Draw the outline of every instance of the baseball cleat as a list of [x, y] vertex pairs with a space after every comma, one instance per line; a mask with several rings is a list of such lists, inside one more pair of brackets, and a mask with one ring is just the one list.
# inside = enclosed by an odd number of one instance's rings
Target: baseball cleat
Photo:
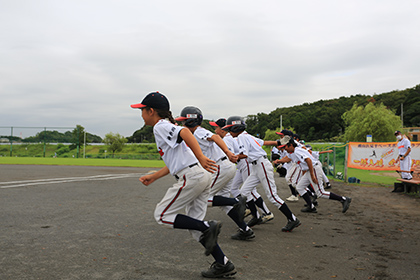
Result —
[[287, 201], [294, 202], [298, 201], [299, 199], [297, 196], [293, 195], [289, 196], [291, 197], [286, 198]]
[[205, 250], [205, 255], [207, 256], [211, 254], [217, 244], [217, 239], [220, 232], [222, 226], [221, 222], [215, 221], [209, 221], [209, 228], [204, 231], [200, 237], [200, 243], [204, 244]]
[[229, 260], [225, 265], [215, 262], [213, 263], [207, 271], [202, 271], [202, 276], [206, 278], [218, 278], [229, 277], [235, 275], [237, 272], [233, 263]]
[[262, 220], [262, 218], [260, 217], [258, 218], [254, 217], [247, 223], [248, 227], [252, 227], [256, 225], [261, 224]]
[[274, 219], [274, 215], [271, 213], [269, 214], [263, 214], [261, 217], [262, 221], [261, 222], [262, 224], [272, 220]]
[[252, 214], [251, 213], [251, 212], [248, 208], [247, 210], [246, 208], [244, 217], [246, 217]]
[[288, 221], [287, 225], [284, 227], [282, 229], [283, 232], [290, 232], [295, 228], [301, 225], [301, 223], [297, 218], [293, 221]]
[[256, 237], [252, 229], [247, 230], [249, 231], [244, 231], [240, 229], [239, 229], [237, 233], [231, 236], [232, 239], [239, 240], [248, 240]]
[[317, 209], [315, 207], [311, 208], [310, 207], [306, 207], [302, 209], [301, 208], [301, 212], [310, 213], [317, 213]]
[[342, 213], [344, 213], [348, 210], [352, 199], [349, 197], [344, 197], [347, 198], [343, 201], [342, 202], [343, 208]]

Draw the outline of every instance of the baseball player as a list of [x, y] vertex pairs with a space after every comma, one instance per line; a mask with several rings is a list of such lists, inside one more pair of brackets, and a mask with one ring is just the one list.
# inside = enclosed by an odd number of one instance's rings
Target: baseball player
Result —
[[[216, 171], [217, 165], [203, 154], [197, 141], [189, 130], [176, 125], [169, 108], [169, 102], [166, 97], [158, 92], [152, 92], [145, 97], [141, 103], [131, 105], [132, 108], [138, 108], [142, 110], [142, 117], [146, 125], [152, 126], [158, 150], [166, 166], [154, 173], [143, 176], [139, 179], [144, 185], [148, 186], [156, 180], [168, 174], [175, 176], [177, 182], [168, 189], [163, 199], [157, 204], [154, 214], [156, 221], [160, 224], [167, 225], [179, 229], [188, 229], [194, 238], [204, 246], [206, 255], [212, 255], [215, 260], [208, 270], [202, 272], [203, 277], [212, 278], [230, 276], [236, 273], [235, 266], [224, 254], [216, 241], [222, 224], [217, 221], [203, 221], [206, 214], [211, 178], [210, 172]], [[180, 214], [181, 210], [185, 210], [186, 215]]]
[[237, 116], [233, 116], [228, 118], [226, 126], [222, 129], [227, 129], [233, 137], [237, 137], [238, 139], [240, 153], [238, 158], [246, 158], [253, 166], [250, 174], [241, 187], [241, 195], [247, 198], [247, 203], [253, 216], [248, 225], [254, 225], [261, 222], [261, 218], [258, 213], [251, 193], [258, 184], [261, 183], [270, 202], [274, 204], [286, 217], [288, 221], [287, 225], [281, 229], [284, 231], [289, 232], [302, 223], [295, 217], [284, 201], [277, 195], [277, 188], [274, 179], [273, 167], [272, 163], [268, 160], [266, 152], [262, 149], [261, 145], [279, 145], [278, 141], [264, 141], [245, 132], [246, 125], [242, 118]]
[[203, 119], [203, 114], [199, 108], [192, 106], [186, 106], [181, 112], [181, 116], [176, 119], [192, 132], [194, 136], [197, 140], [202, 150], [204, 155], [216, 162], [218, 170], [212, 174], [212, 180], [210, 189], [210, 193], [208, 201], [210, 206], [216, 206], [221, 207], [232, 220], [237, 224], [239, 228], [244, 234], [239, 238], [231, 237], [235, 239], [244, 240], [255, 238], [254, 232], [243, 220], [246, 207], [246, 201], [245, 197], [231, 198], [230, 193], [231, 182], [236, 172], [236, 167], [234, 163], [239, 159], [233, 152], [231, 152], [221, 137], [200, 126]]
[[[292, 162], [285, 162], [281, 165], [286, 169], [286, 173], [285, 178], [291, 192], [291, 196], [285, 199], [288, 201], [293, 202], [297, 202], [299, 199], [298, 193], [296, 190], [296, 186], [299, 179], [301, 175], [301, 171], [299, 167], [299, 166]], [[282, 138], [287, 135], [292, 136], [294, 135], [292, 131], [284, 129], [280, 132], [276, 132], [280, 137], [281, 138]], [[284, 147], [281, 148], [279, 147], [281, 153], [280, 155], [280, 159], [285, 157], [289, 154], [285, 151]]]
[[[235, 176], [232, 181], [231, 186], [231, 193], [233, 197], [240, 197], [240, 188], [243, 183], [250, 174], [250, 172], [252, 165], [249, 164], [246, 158], [242, 159], [238, 159], [236, 167], [237, 167]], [[237, 138], [233, 138], [230, 133], [222, 129], [226, 124], [226, 119], [222, 118], [214, 122], [209, 122], [209, 124], [215, 127], [215, 131], [225, 142], [230, 150], [235, 154], [239, 154], [239, 148]], [[265, 203], [263, 199], [255, 188], [251, 193], [254, 199], [257, 206], [263, 213], [261, 216], [261, 223], [265, 223], [274, 219], [274, 216]], [[239, 236], [233, 236], [232, 238], [236, 239], [240, 238], [241, 233], [239, 233]]]
[[403, 179], [410, 180], [412, 179], [412, 175], [410, 171], [411, 169], [411, 155], [410, 157], [411, 149], [411, 142], [405, 137], [403, 137], [400, 131], [395, 131], [394, 135], [396, 136], [398, 142], [397, 146], [398, 148], [399, 154], [396, 160], [396, 163], [400, 162], [400, 169], [405, 171], [407, 172], [401, 172], [401, 178]]
[[[327, 153], [331, 153], [332, 151], [333, 150], [321, 151], [313, 151], [311, 145], [307, 144], [305, 146], [310, 154], [311, 154], [318, 163], [321, 164], [320, 160], [319, 159], [320, 154]], [[322, 172], [323, 182], [326, 184], [325, 189], [330, 189], [331, 187], [331, 185], [327, 176], [324, 171], [325, 170], [321, 170], [324, 172]]]
[[351, 198], [337, 195], [331, 192], [326, 192], [323, 187], [322, 174], [322, 169], [320, 164], [318, 164], [308, 151], [302, 148], [298, 147], [294, 139], [286, 136], [280, 140], [281, 147], [285, 147], [285, 149], [289, 154], [289, 156], [276, 161], [280, 163], [292, 161], [300, 166], [302, 173], [302, 177], [300, 178], [296, 188], [300, 195], [306, 202], [307, 206], [301, 210], [302, 212], [313, 213], [317, 213], [317, 210], [314, 205], [306, 188], [308, 185], [312, 185], [316, 193], [317, 197], [327, 198], [341, 202], [343, 207], [341, 212], [345, 213], [348, 209], [351, 202]]

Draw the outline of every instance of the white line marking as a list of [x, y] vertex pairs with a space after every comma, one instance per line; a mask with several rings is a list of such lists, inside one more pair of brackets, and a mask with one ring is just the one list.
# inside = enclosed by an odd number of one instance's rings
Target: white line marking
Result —
[[6, 185], [4, 186], [0, 186], [1, 189], [23, 187], [28, 186], [63, 183], [74, 182], [89, 181], [108, 180], [124, 178], [133, 177], [141, 177], [144, 173], [130, 173], [128, 174], [110, 174], [98, 175], [83, 177], [74, 177], [62, 178], [42, 179], [32, 180], [18, 181], [4, 182], [0, 182], [0, 185]]

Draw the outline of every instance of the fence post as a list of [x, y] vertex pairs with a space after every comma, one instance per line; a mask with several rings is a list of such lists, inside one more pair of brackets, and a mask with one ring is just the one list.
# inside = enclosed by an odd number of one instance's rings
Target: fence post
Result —
[[13, 127], [11, 127], [11, 136], [9, 140], [10, 142], [10, 157], [12, 157], [13, 151]]
[[346, 143], [345, 155], [344, 170], [344, 182], [347, 182], [347, 170], [348, 166], [347, 168], [348, 152], [348, 143]]
[[44, 137], [43, 141], [44, 139], [43, 143], [44, 141], [43, 157], [45, 158], [46, 152], [46, 127], [44, 127]]
[[334, 165], [333, 163], [333, 168], [334, 178], [336, 175], [336, 147], [334, 143], [333, 149], [334, 155], [333, 154], [333, 159]]

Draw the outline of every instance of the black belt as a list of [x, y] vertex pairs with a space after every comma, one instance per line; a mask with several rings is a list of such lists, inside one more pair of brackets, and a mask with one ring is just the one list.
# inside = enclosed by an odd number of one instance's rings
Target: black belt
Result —
[[227, 157], [225, 156], [220, 159], [217, 161], [222, 161], [227, 160]]
[[[258, 160], [254, 160], [256, 161], [251, 162], [251, 164], [256, 165]], [[266, 159], [267, 159], [267, 156], [261, 156]]]
[[[187, 167], [191, 168], [199, 164], [197, 163], [195, 163], [190, 165]], [[179, 180], [179, 176], [175, 175], [173, 176], [178, 180]]]

